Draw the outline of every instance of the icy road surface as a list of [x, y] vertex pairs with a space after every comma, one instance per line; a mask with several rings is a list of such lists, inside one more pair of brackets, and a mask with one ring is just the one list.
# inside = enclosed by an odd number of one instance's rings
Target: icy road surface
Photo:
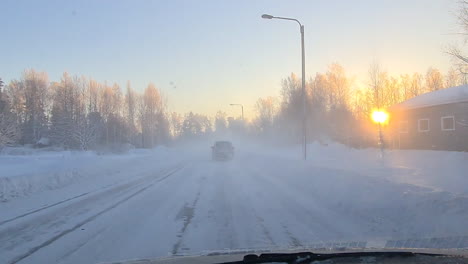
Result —
[[[225, 162], [213, 162], [205, 155], [185, 155], [166, 163], [161, 159], [154, 163], [146, 162], [144, 168], [137, 162], [128, 162], [125, 176], [99, 187], [86, 184], [64, 194], [63, 190], [52, 190], [18, 199], [0, 203], [0, 263], [94, 263], [133, 259], [142, 259], [229, 249], [233, 249], [305, 246], [324, 241], [356, 241], [382, 239], [393, 239], [468, 235], [468, 199], [463, 195], [402, 182], [401, 177], [394, 180], [378, 175], [369, 175], [350, 170], [318, 166], [312, 162], [306, 164], [299, 160], [278, 156], [239, 152], [233, 161]], [[43, 202], [33, 202], [39, 197], [45, 197]], [[62, 192], [55, 196], [49, 194]]]

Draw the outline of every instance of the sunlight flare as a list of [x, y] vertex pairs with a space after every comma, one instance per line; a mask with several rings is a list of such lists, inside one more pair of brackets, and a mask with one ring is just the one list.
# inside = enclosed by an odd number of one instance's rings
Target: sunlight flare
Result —
[[382, 124], [387, 122], [388, 118], [388, 113], [384, 112], [386, 111], [378, 110], [376, 110], [372, 112], [372, 118], [373, 122]]

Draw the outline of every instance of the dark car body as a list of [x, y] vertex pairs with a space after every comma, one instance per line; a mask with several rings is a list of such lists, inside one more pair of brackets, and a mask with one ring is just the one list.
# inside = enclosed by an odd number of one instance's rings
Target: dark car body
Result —
[[212, 159], [215, 160], [231, 160], [234, 156], [234, 148], [231, 142], [227, 141], [218, 141], [211, 147], [212, 149]]

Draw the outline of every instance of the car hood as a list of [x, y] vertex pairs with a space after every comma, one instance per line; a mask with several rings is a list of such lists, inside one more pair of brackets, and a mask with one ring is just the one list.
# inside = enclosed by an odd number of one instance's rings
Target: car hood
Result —
[[393, 248], [389, 249], [381, 248], [344, 248], [330, 249], [304, 248], [300, 248], [268, 249], [250, 249], [230, 250], [226, 250], [206, 252], [194, 255], [180, 255], [150, 259], [140, 259], [111, 262], [104, 262], [101, 264], [180, 264], [184, 263], [197, 264], [220, 263], [227, 262], [242, 261], [244, 256], [249, 254], [278, 253], [287, 253], [310, 252], [318, 254], [348, 253], [357, 252], [406, 252], [430, 254], [438, 254], [461, 257], [467, 259], [467, 262], [462, 263], [468, 263], [468, 249], [436, 249], [398, 248]]

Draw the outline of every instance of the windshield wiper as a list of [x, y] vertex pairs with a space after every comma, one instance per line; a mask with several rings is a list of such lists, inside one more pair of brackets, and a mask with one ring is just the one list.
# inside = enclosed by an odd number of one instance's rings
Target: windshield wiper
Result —
[[321, 254], [317, 254], [310, 252], [300, 252], [296, 253], [267, 253], [258, 255], [254, 254], [245, 255], [243, 260], [239, 261], [229, 262], [225, 262], [222, 264], [251, 263], [251, 264], [258, 263], [268, 263], [272, 262], [295, 263], [309, 263], [313, 261], [318, 261], [335, 259], [340, 258], [357, 258], [368, 257], [389, 258], [402, 257], [431, 256], [435, 257], [444, 255], [438, 254], [419, 253], [407, 252], [357, 252], [339, 253]]

